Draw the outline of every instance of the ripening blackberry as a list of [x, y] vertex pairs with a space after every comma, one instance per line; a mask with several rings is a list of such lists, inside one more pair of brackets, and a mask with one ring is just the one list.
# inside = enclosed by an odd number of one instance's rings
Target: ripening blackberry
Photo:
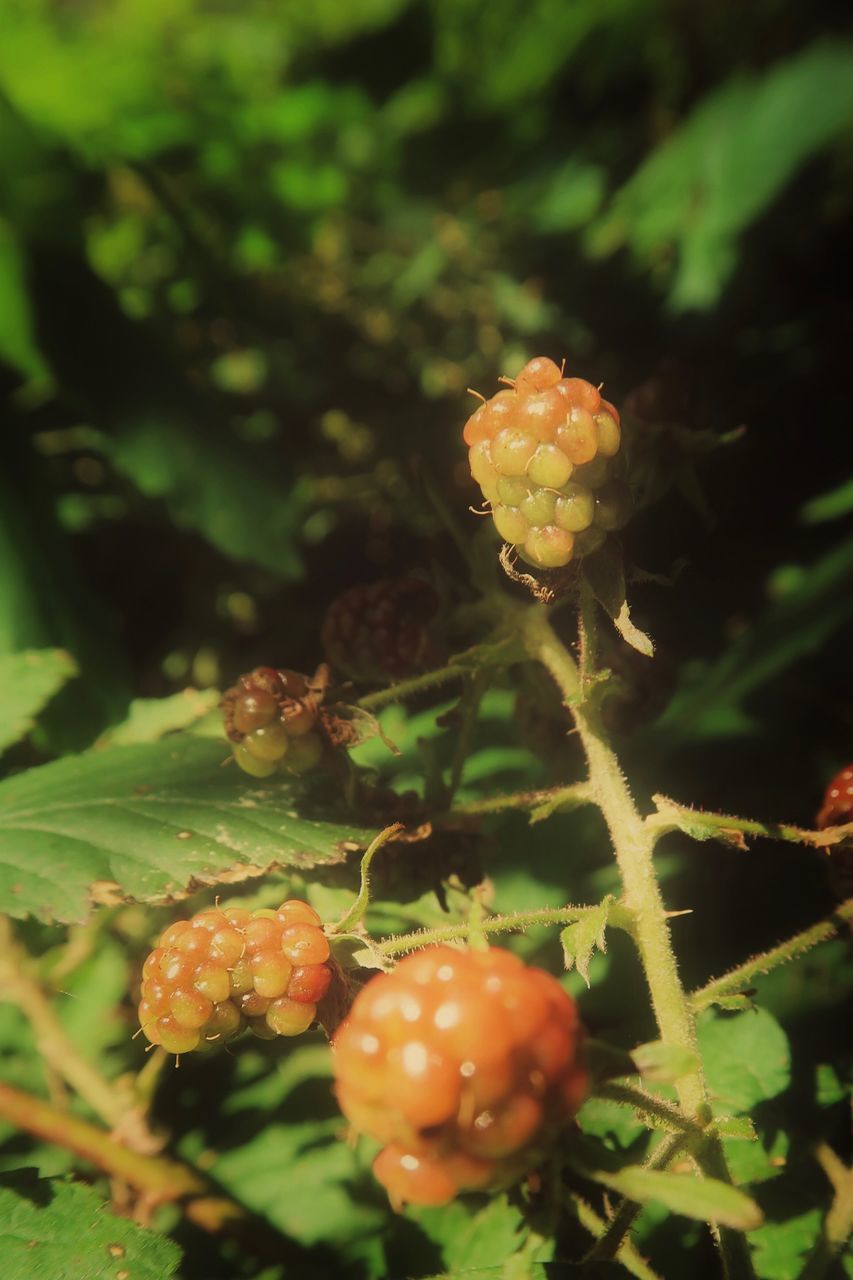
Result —
[[224, 695], [222, 702], [226, 733], [231, 741], [234, 758], [243, 771], [256, 778], [267, 778], [279, 772], [301, 775], [313, 769], [323, 757], [324, 747], [320, 717], [323, 690], [305, 676], [290, 670], [261, 667], [244, 676]]
[[168, 926], [145, 962], [138, 1015], [142, 1032], [150, 1042], [178, 1055], [215, 1046], [247, 1028], [261, 1038], [297, 1035], [309, 1028], [331, 983], [330, 948], [319, 915], [304, 901], [288, 900], [276, 910], [214, 907]]
[[438, 664], [439, 656], [430, 625], [438, 610], [438, 597], [429, 583], [416, 577], [379, 581], [347, 590], [330, 605], [321, 628], [325, 655], [336, 669], [356, 681], [371, 682], [403, 679]]
[[581, 378], [563, 378], [561, 369], [547, 357], [535, 357], [522, 369], [512, 389], [501, 390], [472, 414], [463, 430], [471, 472], [489, 505], [497, 532], [537, 569], [555, 569], [599, 548], [608, 532], [623, 528], [631, 513], [631, 498], [626, 484], [613, 475], [613, 462], [621, 447], [620, 415], [613, 405], [602, 398], [598, 389]]
[[578, 1109], [586, 1089], [586, 1073], [580, 1056], [582, 1033], [574, 1003], [553, 977], [501, 949], [467, 952], [435, 945], [403, 959], [391, 973], [374, 977], [360, 993], [333, 1040], [333, 1061], [339, 1105], [356, 1130], [369, 1134], [384, 1146], [373, 1166], [396, 1208], [407, 1202], [425, 1205], [446, 1203], [460, 1192], [500, 1188], [516, 1180], [537, 1163], [562, 1126]]
[[[821, 829], [853, 822], [853, 764], [848, 764], [835, 775], [826, 788], [822, 807], [817, 816], [817, 826]], [[830, 886], [838, 900], [845, 900], [853, 894], [853, 837], [827, 848], [829, 857], [826, 863]]]

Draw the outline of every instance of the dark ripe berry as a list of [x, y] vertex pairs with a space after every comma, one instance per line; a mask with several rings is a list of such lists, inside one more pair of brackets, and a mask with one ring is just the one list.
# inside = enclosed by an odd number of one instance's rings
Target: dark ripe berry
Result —
[[245, 1027], [264, 1038], [296, 1034], [308, 1028], [316, 1015], [316, 1005], [326, 994], [331, 983], [330, 948], [317, 913], [305, 902], [289, 899], [276, 910], [235, 908], [204, 910], [189, 920], [175, 922], [167, 928], [144, 964], [139, 1017], [142, 1030], [150, 1042], [176, 1054], [205, 1049], [236, 1034]]
[[368, 682], [403, 679], [436, 664], [440, 657], [432, 628], [438, 609], [438, 597], [429, 583], [415, 577], [397, 579], [385, 579], [347, 591], [330, 606], [323, 623], [322, 638], [326, 653], [332, 665], [353, 679]]
[[257, 693], [264, 692], [271, 695], [277, 700], [284, 695], [284, 686], [280, 673], [272, 667], [259, 667], [252, 672], [240, 678], [240, 686], [246, 693]]
[[587, 1077], [580, 1054], [582, 1035], [574, 1004], [551, 975], [525, 966], [515, 955], [498, 949], [473, 953], [432, 946], [403, 959], [393, 972], [373, 979], [359, 994], [332, 1042], [338, 1101], [353, 1125], [385, 1145], [373, 1168], [395, 1205], [445, 1203], [460, 1191], [505, 1187], [535, 1164], [581, 1104]]

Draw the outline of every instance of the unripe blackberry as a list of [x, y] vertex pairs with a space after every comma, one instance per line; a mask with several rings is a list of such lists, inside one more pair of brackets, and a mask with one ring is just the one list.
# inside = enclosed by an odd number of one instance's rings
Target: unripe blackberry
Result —
[[307, 1029], [315, 1019], [317, 1003], [324, 997], [331, 983], [330, 948], [319, 917], [307, 903], [290, 899], [275, 911], [262, 909], [251, 912], [243, 908], [207, 909], [168, 927], [144, 963], [139, 1016], [142, 1031], [149, 1041], [176, 1055], [210, 1047], [248, 1028], [262, 1038], [296, 1035]]
[[316, 766], [322, 758], [324, 750], [320, 713], [325, 683], [325, 668], [319, 668], [312, 682], [306, 675], [285, 669], [262, 667], [244, 676], [223, 696], [222, 704], [226, 733], [231, 741], [235, 761], [243, 771], [256, 778], [268, 778], [282, 771], [299, 775]]
[[555, 363], [546, 357], [535, 357], [521, 371], [512, 390], [503, 390], [476, 410], [463, 428], [471, 472], [491, 509], [496, 530], [527, 562], [540, 569], [558, 569], [598, 548], [609, 531], [621, 528], [630, 515], [630, 495], [623, 482], [612, 482], [611, 463], [621, 449], [620, 415], [592, 384], [578, 377], [565, 378]]
[[466, 952], [440, 946], [427, 948], [402, 960], [393, 972], [376, 977], [360, 992], [332, 1042], [338, 1101], [353, 1126], [384, 1144], [373, 1169], [394, 1203], [444, 1204], [461, 1191], [504, 1187], [531, 1169], [582, 1102], [587, 1076], [580, 1055], [582, 1036], [574, 1003], [551, 975], [529, 967], [508, 951]]
[[438, 598], [432, 587], [424, 580], [409, 577], [393, 580], [383, 580], [350, 589], [337, 598], [328, 609], [322, 626], [322, 641], [326, 655], [334, 668], [356, 681], [371, 682], [402, 679], [426, 669], [437, 661], [438, 653], [431, 626], [438, 610]]

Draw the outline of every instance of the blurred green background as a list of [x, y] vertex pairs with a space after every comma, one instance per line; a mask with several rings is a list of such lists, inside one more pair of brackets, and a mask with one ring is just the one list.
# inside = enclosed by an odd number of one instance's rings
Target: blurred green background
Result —
[[[655, 663], [620, 655], [634, 698], [615, 726], [628, 773], [641, 797], [656, 789], [698, 805], [812, 825], [827, 779], [853, 756], [850, 619], [853, 614], [853, 453], [849, 446], [852, 304], [841, 283], [853, 275], [853, 32], [846, 2], [601, 0], [0, 0], [0, 653], [65, 646], [81, 673], [53, 702], [34, 742], [9, 753], [11, 769], [84, 746], [125, 716], [130, 699], [224, 684], [260, 661], [314, 670], [324, 609], [344, 587], [421, 567], [448, 584], [464, 570], [429, 492], [438, 490], [468, 537], [480, 528], [466, 510], [477, 499], [459, 436], [475, 387], [490, 393], [532, 353], [567, 359], [570, 371], [604, 384], [616, 404], [664, 370], [669, 399], [659, 414], [675, 427], [743, 435], [686, 469], [685, 436], [664, 432], [658, 464], [675, 487], [625, 531], [628, 560], [657, 575], [688, 562], [671, 589], [640, 582], [631, 590], [635, 617], [659, 642]], [[834, 892], [816, 854], [762, 843], [746, 854], [685, 844], [660, 870], [670, 906], [698, 907], [676, 939], [689, 986], [830, 911]], [[839, 1010], [850, 986], [834, 947], [768, 983], [773, 1007], [794, 1039], [797, 1082], [809, 1099], [814, 1064], [838, 1053]], [[494, 869], [504, 903], [565, 899], [565, 878], [553, 868], [553, 832], [516, 832], [535, 870], [520, 872], [509, 822]], [[504, 748], [508, 781], [542, 780], [520, 761], [511, 698], [496, 699], [478, 750]], [[600, 832], [572, 819], [578, 901], [605, 888]], [[593, 992], [595, 1032], [627, 1037], [622, 979]]]
[[124, 715], [130, 697], [223, 683], [262, 659], [314, 669], [322, 611], [342, 587], [419, 566], [458, 575], [460, 560], [427, 495], [437, 487], [469, 535], [474, 494], [458, 435], [475, 387], [490, 390], [530, 354], [544, 351], [605, 386], [616, 403], [664, 367], [675, 393], [669, 417], [688, 429], [747, 430], [736, 445], [709, 452], [698, 478], [672, 464], [681, 491], [637, 517], [626, 540], [631, 560], [659, 574], [688, 559], [674, 591], [638, 586], [634, 606], [660, 644], [650, 703], [664, 718], [639, 736], [638, 778], [701, 803], [810, 822], [828, 776], [850, 753], [849, 617], [853, 611], [848, 409], [851, 306], [838, 284], [851, 267], [853, 47], [844, 3], [671, 4], [655, 0], [389, 0], [217, 3], [199, 0], [0, 0], [0, 394], [3, 403], [0, 652], [65, 645], [82, 671], [51, 708], [41, 750], [79, 749]]

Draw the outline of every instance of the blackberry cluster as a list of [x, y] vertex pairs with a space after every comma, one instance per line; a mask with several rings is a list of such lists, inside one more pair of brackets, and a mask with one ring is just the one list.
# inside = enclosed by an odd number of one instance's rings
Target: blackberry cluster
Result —
[[614, 406], [602, 398], [597, 388], [581, 378], [563, 378], [561, 369], [547, 357], [535, 357], [523, 368], [512, 389], [502, 390], [479, 407], [464, 426], [463, 437], [469, 448], [470, 469], [492, 510], [494, 524], [501, 537], [517, 548], [522, 558], [538, 569], [556, 569], [599, 548], [609, 532], [623, 527], [631, 513], [631, 497], [625, 482], [613, 475], [613, 464], [621, 445], [620, 416]]
[[241, 769], [255, 778], [265, 778], [282, 771], [300, 775], [312, 770], [321, 760], [324, 749], [319, 716], [322, 699], [322, 684], [294, 671], [262, 667], [240, 678], [236, 685], [227, 691], [222, 702], [226, 732], [233, 745], [234, 758]]
[[261, 1038], [298, 1035], [310, 1026], [316, 1015], [317, 1004], [328, 991], [332, 976], [329, 964], [330, 948], [317, 913], [304, 901], [288, 900], [275, 911], [263, 909], [252, 912], [243, 908], [209, 909], [167, 927], [145, 962], [138, 1016], [143, 1033], [149, 1041], [176, 1055], [211, 1047], [247, 1028]]
[[447, 1203], [460, 1192], [500, 1188], [517, 1179], [539, 1160], [561, 1124], [574, 1115], [584, 1096], [587, 1077], [579, 1056], [582, 1036], [574, 1003], [551, 975], [526, 965], [508, 951], [464, 952], [440, 946], [427, 948], [404, 959], [392, 972], [373, 979], [359, 994], [332, 1042], [336, 1089], [341, 1108], [354, 1127], [384, 1144], [372, 1168], [396, 1208], [406, 1203], [433, 1205]]
[[429, 624], [438, 612], [438, 598], [431, 585], [419, 579], [409, 577], [395, 580], [383, 580], [350, 589], [337, 598], [328, 609], [322, 628], [322, 638], [325, 654], [334, 667], [354, 680], [368, 683], [389, 680], [398, 680], [418, 673], [439, 661]]

